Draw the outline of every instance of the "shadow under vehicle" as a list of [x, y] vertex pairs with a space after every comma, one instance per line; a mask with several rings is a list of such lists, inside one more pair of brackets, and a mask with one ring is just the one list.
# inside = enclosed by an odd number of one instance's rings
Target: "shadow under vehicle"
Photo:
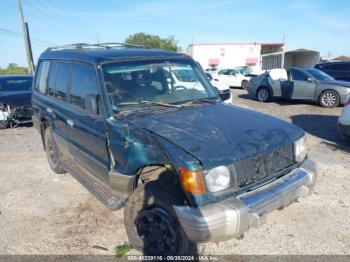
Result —
[[[130, 242], [137, 249], [148, 255], [193, 255], [197, 253], [197, 242], [224, 241], [234, 237], [240, 238], [251, 226], [259, 226], [269, 212], [286, 206], [311, 192], [316, 178], [315, 164], [308, 158], [304, 131], [299, 128], [280, 120], [260, 113], [223, 103], [203, 71], [192, 58], [184, 54], [159, 50], [137, 48], [122, 44], [107, 43], [95, 45], [80, 44], [49, 49], [40, 56], [33, 89], [32, 101], [34, 114], [33, 123], [41, 136], [50, 167], [57, 173], [69, 172], [97, 198], [109, 208], [115, 210], [124, 207], [124, 222]], [[172, 72], [181, 69], [190, 71], [192, 81], [183, 86], [170, 77]]]

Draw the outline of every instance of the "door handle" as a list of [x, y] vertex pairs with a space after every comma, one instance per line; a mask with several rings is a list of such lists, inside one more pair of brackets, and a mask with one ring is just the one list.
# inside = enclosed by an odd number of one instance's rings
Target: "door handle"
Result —
[[66, 119], [68, 120], [66, 121], [69, 126], [72, 127], [74, 126], [74, 121], [70, 119]]
[[53, 109], [51, 107], [47, 107], [46, 111], [50, 114], [54, 113], [53, 112]]

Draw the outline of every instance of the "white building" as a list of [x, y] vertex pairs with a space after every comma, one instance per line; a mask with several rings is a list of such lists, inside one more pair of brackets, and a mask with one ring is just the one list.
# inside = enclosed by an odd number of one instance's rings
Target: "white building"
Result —
[[211, 67], [226, 68], [233, 68], [233, 67], [249, 65], [257, 69], [261, 69], [261, 56], [266, 54], [279, 52], [283, 51], [284, 43], [238, 43], [216, 44], [207, 44], [205, 43], [199, 44], [190, 44], [187, 49], [187, 53], [193, 57], [197, 62], [199, 62], [204, 69]]
[[312, 67], [320, 61], [320, 53], [315, 50], [300, 49], [285, 51], [284, 48], [285, 43], [279, 42], [275, 43], [239, 43], [217, 44], [191, 44], [187, 49], [187, 54], [191, 55], [204, 69], [211, 67], [224, 68], [232, 68], [245, 65], [250, 66], [257, 70], [269, 70], [275, 68], [302, 67]]

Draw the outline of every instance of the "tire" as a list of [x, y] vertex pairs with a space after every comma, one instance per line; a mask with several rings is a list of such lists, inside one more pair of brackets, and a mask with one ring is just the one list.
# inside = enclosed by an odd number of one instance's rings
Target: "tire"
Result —
[[326, 90], [320, 95], [319, 99], [319, 103], [322, 107], [333, 108], [338, 106], [340, 102], [340, 100], [339, 96], [337, 92], [332, 90]]
[[0, 124], [0, 129], [6, 129], [8, 126], [9, 125], [5, 122], [1, 121]]
[[248, 81], [247, 80], [243, 80], [241, 84], [241, 88], [246, 90], [248, 85]]
[[160, 255], [164, 256], [169, 255], [197, 255], [197, 245], [193, 243], [187, 238], [178, 221], [172, 205], [179, 204], [184, 204], [184, 199], [182, 191], [176, 189], [176, 185], [170, 183], [166, 183], [173, 186], [167, 186], [158, 180], [154, 180], [144, 184], [139, 185], [127, 201], [124, 211], [124, 222], [127, 234], [130, 242], [134, 248], [144, 253], [144, 255]]
[[259, 102], [270, 102], [272, 98], [272, 95], [270, 89], [267, 87], [261, 87], [257, 90], [256, 97]]
[[62, 174], [66, 173], [66, 171], [63, 167], [61, 158], [59, 150], [53, 136], [52, 131], [50, 127], [49, 127], [45, 129], [45, 137], [44, 135], [45, 148], [47, 159], [51, 169], [57, 174]]

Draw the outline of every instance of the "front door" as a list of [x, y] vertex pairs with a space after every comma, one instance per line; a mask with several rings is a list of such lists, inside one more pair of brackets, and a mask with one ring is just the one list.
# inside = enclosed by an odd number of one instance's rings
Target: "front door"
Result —
[[92, 174], [105, 182], [108, 182], [109, 160], [107, 146], [107, 142], [104, 116], [103, 111], [101, 106], [98, 107], [99, 109], [97, 113], [92, 113], [89, 108], [87, 96], [92, 96], [99, 97], [100, 93], [95, 69], [91, 64], [76, 63], [72, 65], [70, 92], [70, 101], [71, 107], [69, 118], [67, 121], [67, 125], [68, 135], [70, 139], [69, 146], [71, 154], [76, 162]]
[[293, 83], [293, 92], [291, 98], [294, 99], [313, 100], [314, 98], [315, 91], [316, 87], [316, 82], [309, 77], [308, 75], [301, 71], [297, 69], [290, 69], [291, 79]]

